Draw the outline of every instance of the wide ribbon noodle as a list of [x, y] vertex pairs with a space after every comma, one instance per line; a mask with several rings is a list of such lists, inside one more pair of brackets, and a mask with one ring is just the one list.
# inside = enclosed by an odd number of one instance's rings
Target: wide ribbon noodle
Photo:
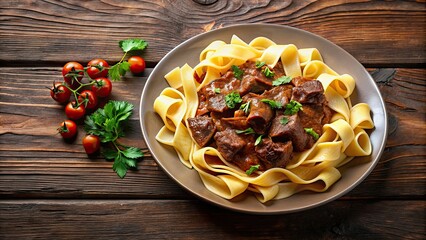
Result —
[[[157, 134], [156, 139], [163, 144], [174, 147], [181, 162], [188, 167], [196, 170], [199, 174], [201, 180], [207, 189], [224, 198], [231, 199], [247, 191], [253, 192], [260, 202], [266, 202], [270, 200], [286, 198], [298, 192], [306, 190], [317, 192], [324, 192], [342, 177], [338, 168], [352, 160], [356, 156], [363, 156], [370, 155], [372, 150], [369, 137], [365, 130], [374, 128], [374, 124], [371, 118], [369, 104], [361, 103], [352, 106], [349, 98], [355, 88], [355, 81], [352, 76], [346, 74], [340, 75], [323, 62], [320, 52], [314, 48], [299, 49], [293, 44], [279, 45], [264, 37], [255, 38], [248, 44], [234, 35], [229, 44], [222, 41], [215, 41], [210, 44], [200, 53], [199, 64], [192, 68], [186, 64], [181, 67], [177, 67], [168, 73], [165, 77], [170, 86], [163, 90], [154, 103], [154, 109], [161, 117], [165, 125]], [[293, 77], [302, 76], [308, 78], [316, 79], [322, 83], [327, 101], [329, 106], [334, 112], [330, 123], [323, 126], [323, 133], [313, 146], [308, 150], [295, 154], [293, 158], [285, 168], [273, 168], [263, 172], [257, 171], [249, 176], [231, 162], [226, 161], [216, 149], [211, 147], [200, 148], [191, 138], [191, 134], [187, 127], [187, 119], [195, 116], [198, 105], [197, 91], [208, 83], [218, 78], [234, 65], [241, 65], [247, 61], [264, 61], [271, 69], [281, 60], [286, 75]], [[194, 78], [194, 74], [204, 77], [201, 83], [197, 82]]]

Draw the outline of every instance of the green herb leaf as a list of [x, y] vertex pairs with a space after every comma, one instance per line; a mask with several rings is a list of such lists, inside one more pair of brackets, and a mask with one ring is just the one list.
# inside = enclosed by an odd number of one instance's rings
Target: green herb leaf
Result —
[[317, 133], [312, 129], [314, 128], [304, 128], [304, 129], [306, 132], [307, 133], [312, 136], [313, 136], [314, 140], [316, 141], [319, 137], [318, 133]]
[[111, 80], [113, 81], [117, 81], [121, 80], [121, 77], [124, 76], [127, 71], [129, 71], [130, 67], [130, 64], [127, 62], [120, 62], [110, 67], [108, 74]]
[[259, 143], [260, 145], [261, 140], [262, 142], [263, 135], [259, 135], [256, 140], [254, 145], [257, 146]]
[[234, 77], [240, 80], [241, 80], [244, 73], [245, 72], [238, 67], [239, 66], [233, 65], [232, 64], [231, 68], [233, 71]]
[[247, 135], [250, 134], [255, 134], [255, 132], [251, 127], [249, 128], [248, 128], [244, 130], [236, 130], [236, 133], [239, 134], [243, 134]]
[[283, 125], [286, 125], [289, 121], [289, 119], [285, 117], [284, 117], [280, 119], [280, 123]]
[[134, 147], [130, 147], [128, 148], [127, 148], [122, 152], [126, 157], [131, 159], [135, 159], [143, 157], [143, 151], [142, 153], [141, 149]]
[[269, 104], [273, 109], [281, 109], [282, 107], [282, 106], [281, 102], [268, 99], [261, 99], [261, 103], [262, 102]]
[[251, 101], [247, 102], [241, 105], [240, 108], [241, 109], [247, 114], [248, 114], [250, 109], [250, 105]]
[[264, 66], [266, 63], [267, 62], [256, 61], [255, 66], [256, 68], [260, 68]]
[[292, 79], [290, 76], [283, 76], [273, 81], [272, 84], [273, 86], [277, 86], [285, 84], [290, 83]]
[[291, 99], [290, 103], [286, 104], [284, 114], [288, 115], [292, 115], [296, 113], [301, 109], [302, 109], [302, 104], [299, 103], [299, 102], [292, 100]]
[[112, 143], [111, 145], [115, 147], [115, 149], [105, 149], [103, 152], [104, 157], [109, 160], [114, 159], [113, 169], [121, 179], [126, 175], [127, 169], [136, 167], [136, 159], [143, 157], [143, 153], [141, 149], [133, 147], [128, 147], [118, 143], [117, 139], [124, 136], [123, 124], [132, 115], [133, 105], [124, 101], [109, 101], [104, 107], [97, 110], [86, 118], [84, 127], [87, 133], [97, 135], [103, 143]]
[[253, 172], [258, 170], [260, 166], [259, 164], [257, 165], [251, 165], [250, 170], [249, 168], [246, 172], [247, 175], [251, 175]]
[[240, 96], [238, 92], [233, 92], [226, 95], [225, 96], [225, 102], [228, 107], [228, 108], [232, 109], [236, 107], [236, 104], [238, 104], [242, 102], [242, 98]]
[[270, 70], [269, 67], [265, 67], [262, 72], [263, 72], [263, 73], [267, 78], [271, 78], [274, 77], [275, 73]]
[[130, 51], [137, 50], [144, 50], [148, 45], [148, 44], [145, 40], [141, 39], [128, 39], [120, 41], [119, 40], [119, 45], [122, 50], [126, 53]]
[[218, 94], [221, 92], [221, 89], [219, 88], [215, 88], [214, 91], [217, 95]]

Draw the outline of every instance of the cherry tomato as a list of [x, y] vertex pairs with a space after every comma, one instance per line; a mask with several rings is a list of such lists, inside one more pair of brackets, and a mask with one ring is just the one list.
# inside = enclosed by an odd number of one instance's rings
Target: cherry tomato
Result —
[[57, 129], [63, 138], [68, 139], [74, 137], [77, 133], [77, 126], [75, 122], [71, 120], [66, 120], [61, 123], [59, 128]]
[[142, 73], [145, 69], [146, 66], [145, 61], [142, 57], [138, 56], [131, 56], [128, 60], [129, 65], [130, 63], [130, 71], [134, 74], [138, 74]]
[[96, 152], [100, 149], [100, 139], [98, 136], [94, 135], [87, 135], [82, 139], [82, 143], [85, 150], [87, 154], [92, 154]]
[[77, 120], [83, 117], [84, 116], [86, 111], [84, 105], [82, 104], [77, 105], [74, 101], [68, 103], [65, 108], [65, 113], [68, 118], [73, 120]]
[[109, 65], [105, 60], [101, 59], [92, 59], [88, 64], [87, 73], [89, 76], [89, 77], [93, 79], [102, 77], [106, 77], [108, 73], [108, 69]]
[[112, 85], [111, 81], [107, 78], [99, 78], [95, 79], [95, 84], [92, 85], [91, 90], [99, 97], [105, 97], [109, 96], [112, 90]]
[[84, 68], [80, 63], [76, 62], [69, 62], [64, 65], [62, 70], [62, 74], [64, 77], [65, 82], [72, 88], [74, 89], [78, 87], [79, 85], [77, 81], [75, 81], [74, 77], [77, 77], [78, 81], [81, 81], [83, 77], [84, 73]]
[[[85, 109], [93, 109], [97, 106], [98, 102], [98, 100], [94, 92], [90, 90], [85, 90], [81, 92], [78, 98], [78, 103], [84, 105], [85, 107]], [[85, 100], [86, 99], [88, 100]], [[84, 102], [85, 101], [87, 102]]]
[[71, 91], [65, 86], [61, 83], [54, 83], [52, 88], [50, 88], [50, 94], [52, 98], [56, 101], [60, 103], [64, 103], [68, 102], [71, 95]]

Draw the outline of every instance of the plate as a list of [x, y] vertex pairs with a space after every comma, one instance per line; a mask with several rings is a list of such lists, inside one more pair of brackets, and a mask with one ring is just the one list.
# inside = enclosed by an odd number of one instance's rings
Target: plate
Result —
[[[146, 83], [141, 96], [140, 107], [140, 120], [143, 136], [150, 152], [160, 166], [171, 178], [188, 191], [207, 201], [226, 208], [241, 212], [257, 214], [275, 214], [286, 213], [304, 210], [319, 206], [343, 196], [364, 180], [373, 169], [379, 160], [384, 149], [387, 135], [387, 119], [384, 102], [374, 81], [367, 71], [357, 60], [344, 50], [326, 39], [303, 30], [286, 26], [266, 24], [245, 24], [222, 28], [198, 35], [180, 44], [166, 55], [153, 70]], [[352, 75], [356, 81], [356, 88], [351, 97], [352, 103], [364, 102], [370, 105], [375, 128], [369, 132], [373, 150], [370, 156], [356, 158], [349, 164], [340, 169], [343, 177], [324, 193], [302, 192], [285, 199], [269, 201], [265, 204], [260, 203], [253, 195], [247, 194], [231, 200], [224, 199], [214, 194], [205, 188], [196, 171], [187, 168], [180, 162], [173, 148], [163, 145], [156, 141], [155, 136], [163, 124], [162, 119], [153, 111], [153, 103], [162, 90], [169, 86], [163, 76], [177, 66], [183, 66], [186, 62], [193, 68], [198, 62], [200, 52], [210, 43], [215, 40], [222, 40], [228, 43], [234, 33], [247, 43], [256, 37], [264, 36], [279, 44], [294, 44], [299, 48], [315, 47], [319, 50], [326, 64], [340, 74], [346, 73]]]

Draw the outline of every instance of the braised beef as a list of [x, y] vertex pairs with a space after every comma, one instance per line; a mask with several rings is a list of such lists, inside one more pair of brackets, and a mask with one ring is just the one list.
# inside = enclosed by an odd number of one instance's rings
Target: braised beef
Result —
[[274, 112], [270, 106], [266, 103], [262, 102], [260, 98], [255, 97], [251, 97], [246, 101], [250, 103], [249, 114], [247, 120], [250, 125], [254, 130], [256, 133], [260, 134], [264, 134], [266, 131], [269, 125], [270, 121], [274, 116]]
[[312, 79], [301, 77], [303, 76], [297, 76], [299, 77], [292, 78], [291, 82], [295, 87], [296, 85], [296, 87], [301, 85], [306, 82], [311, 81], [312, 81]]
[[300, 119], [302, 126], [306, 128], [313, 128], [314, 131], [319, 134], [322, 134], [322, 129], [323, 123], [322, 123], [325, 116], [324, 111], [324, 107], [321, 105], [305, 104], [307, 105], [304, 105], [302, 110], [298, 112], [298, 115]]
[[[255, 152], [254, 139], [252, 136], [248, 136], [248, 138], [246, 138], [246, 144], [242, 150], [235, 155], [233, 160], [231, 161], [235, 164], [243, 171], [247, 171], [251, 166], [260, 164], [261, 163]], [[265, 169], [262, 165], [259, 169], [259, 170], [263, 170]]]
[[225, 130], [217, 132], [214, 136], [214, 140], [215, 140], [217, 145], [217, 149], [221, 154], [227, 161], [233, 161], [233, 157], [241, 150], [242, 150], [247, 143], [246, 142], [243, 137], [243, 136], [238, 135], [235, 130], [228, 128], [225, 129]]
[[220, 119], [220, 123], [221, 129], [230, 128], [238, 130], [244, 130], [250, 127], [250, 126], [247, 120], [247, 117], [243, 116], [244, 117], [236, 117], [222, 118]]
[[282, 106], [284, 106], [288, 103], [291, 98], [292, 94], [292, 86], [290, 85], [281, 85], [264, 92], [261, 96], [263, 98], [264, 98], [280, 102]]
[[[255, 165], [260, 165], [260, 171], [275, 167], [285, 167], [291, 159], [294, 152], [299, 152], [310, 148], [314, 142], [313, 137], [305, 132], [305, 128], [313, 128], [318, 134], [322, 134], [322, 126], [330, 121], [333, 112], [327, 105], [321, 83], [316, 80], [299, 77], [293, 78], [291, 82], [276, 87], [272, 85], [274, 80], [285, 75], [282, 63], [278, 62], [274, 68], [270, 70], [274, 73], [274, 77], [266, 77], [264, 71], [268, 66], [257, 67], [254, 61], [248, 61], [238, 67], [243, 71], [243, 76], [239, 79], [235, 78], [233, 70], [229, 70], [219, 78], [209, 83], [198, 91], [199, 105], [197, 111], [197, 117], [188, 119], [188, 126], [195, 141], [201, 146], [211, 146], [216, 148], [226, 160], [232, 162], [244, 171]], [[243, 100], [235, 108], [231, 109], [226, 105], [225, 96], [233, 92], [238, 92]], [[303, 105], [297, 114], [290, 115], [284, 115], [284, 108], [292, 99]], [[267, 99], [281, 103], [282, 109], [274, 109], [267, 103], [261, 101]], [[236, 130], [245, 130], [252, 128], [253, 132], [237, 134]], [[255, 145], [256, 139], [263, 134], [262, 140]], [[247, 104], [250, 106], [245, 109], [243, 104]]]
[[187, 119], [188, 123], [188, 126], [191, 132], [193, 138], [199, 146], [203, 147], [207, 145], [209, 143], [213, 136], [216, 130], [216, 127], [211, 117], [205, 116], [195, 116], [197, 117]]
[[293, 151], [292, 142], [288, 141], [284, 143], [282, 142], [274, 142], [269, 138], [265, 138], [255, 147], [255, 151], [258, 157], [265, 167], [267, 169], [275, 167], [285, 167], [292, 157]]
[[321, 82], [317, 81], [308, 81], [306, 82], [293, 88], [292, 95], [292, 100], [298, 101], [300, 103], [305, 104], [303, 103], [316, 104], [320, 104], [324, 103], [325, 99], [323, 86], [322, 86]]
[[[297, 114], [289, 116], [285, 115], [279, 115], [274, 118], [271, 124], [269, 135], [271, 138], [277, 141], [286, 141], [290, 140], [292, 142], [294, 151], [299, 152], [309, 148], [313, 145], [313, 140], [305, 131], [301, 121]], [[283, 118], [287, 118], [287, 121], [284, 121]]]

